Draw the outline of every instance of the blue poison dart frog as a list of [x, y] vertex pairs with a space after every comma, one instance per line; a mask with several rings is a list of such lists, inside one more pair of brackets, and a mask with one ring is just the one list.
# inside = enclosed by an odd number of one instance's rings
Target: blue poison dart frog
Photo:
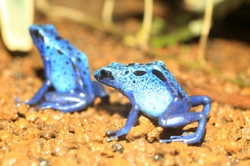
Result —
[[[94, 73], [95, 78], [100, 82], [116, 89], [128, 98], [132, 105], [132, 107], [127, 120], [125, 126], [119, 130], [109, 131], [108, 130], [107, 135], [114, 135], [107, 140], [110, 141], [120, 136], [127, 134], [133, 125], [135, 125], [139, 111], [141, 111], [148, 116], [157, 119], [160, 126], [164, 128], [170, 128], [181, 127], [194, 122], [198, 122], [197, 131], [191, 134], [186, 132], [179, 136], [172, 136], [168, 139], [160, 140], [162, 142], [170, 142], [174, 141], [185, 142], [188, 144], [192, 144], [200, 142], [204, 135], [206, 125], [207, 117], [210, 111], [211, 101], [208, 96], [187, 96], [187, 95], [162, 61], [157, 61], [145, 64], [133, 63], [125, 65], [115, 62], [105, 67], [101, 68]], [[189, 112], [190, 108], [203, 104], [203, 110], [200, 112]]]
[[[47, 24], [49, 25], [34, 25], [30, 26], [29, 30], [32, 38], [41, 55], [44, 64], [45, 76], [45, 81], [42, 86], [29, 101], [24, 102], [29, 105], [34, 105], [39, 104], [38, 108], [43, 109], [50, 108], [58, 110], [64, 112], [69, 112], [78, 111], [83, 109], [92, 104], [96, 97], [99, 97], [103, 99], [108, 100], [108, 96], [105, 91], [103, 87], [100, 83], [91, 80], [88, 63], [87, 56], [82, 52], [77, 49], [71, 44], [60, 36], [53, 25]], [[53, 87], [53, 92], [48, 90]]]

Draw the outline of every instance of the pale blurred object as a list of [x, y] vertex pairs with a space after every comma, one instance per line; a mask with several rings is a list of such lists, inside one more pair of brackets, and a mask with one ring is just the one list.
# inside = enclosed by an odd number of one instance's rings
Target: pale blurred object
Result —
[[212, 0], [206, 0], [206, 6], [204, 16], [204, 22], [201, 30], [201, 34], [199, 43], [199, 47], [198, 60], [200, 65], [206, 67], [207, 67], [207, 63], [205, 59], [205, 51], [207, 44], [208, 36], [210, 31], [212, 19], [213, 11], [213, 7], [214, 1]]
[[[204, 16], [203, 21], [199, 20], [194, 20], [189, 23], [189, 27], [192, 32], [197, 35], [198, 35], [200, 31], [201, 34], [199, 44], [198, 57], [198, 61], [201, 66], [206, 67], [207, 67], [207, 63], [205, 59], [205, 51], [207, 43], [209, 33], [211, 26], [213, 11], [214, 5], [223, 1], [224, 0], [185, 0], [185, 7], [189, 10], [197, 12], [203, 12], [204, 10]], [[199, 26], [199, 24], [201, 25], [203, 26]]]
[[104, 26], [109, 27], [113, 25], [113, 22], [112, 17], [114, 8], [115, 2], [114, 0], [105, 0], [103, 7], [102, 14], [102, 19]]
[[[185, 8], [188, 10], [201, 13], [205, 10], [206, 6], [206, 2], [207, 4], [206, 0], [184, 0]], [[218, 4], [223, 1], [225, 0], [214, 0], [213, 5], [214, 6]]]
[[[209, 19], [205, 21], [209, 22], [206, 26], [204, 25], [205, 19], [205, 17], [203, 18], [192, 20], [189, 22], [188, 27], [190, 31], [194, 36], [198, 36], [202, 34], [200, 33], [205, 30], [202, 30], [202, 28], [203, 28], [207, 29], [206, 30], [211, 28], [212, 16], [213, 11], [210, 11], [217, 5], [226, 0], [213, 0], [212, 2], [208, 0], [184, 0], [184, 4], [186, 9], [190, 11], [200, 13], [204, 13], [204, 14], [208, 11], [209, 15], [208, 13], [207, 19]], [[208, 25], [209, 25], [209, 27], [205, 27]], [[206, 33], [208, 32], [203, 32]]]
[[0, 0], [0, 7], [1, 5], [0, 11], [1, 33], [3, 40], [4, 43], [8, 50], [13, 51], [27, 52], [31, 50], [33, 45], [31, 38], [29, 34], [29, 30], [28, 30], [30, 25], [33, 24], [34, 16], [34, 0]]
[[153, 0], [144, 0], [144, 9], [143, 20], [142, 25], [140, 30], [138, 30], [137, 34], [132, 36], [133, 35], [128, 35], [124, 37], [124, 41], [125, 45], [130, 46], [137, 46], [142, 49], [147, 49], [148, 45], [152, 23], [153, 15]]
[[[42, 13], [50, 18], [59, 16], [73, 20], [98, 29], [105, 30], [114, 34], [118, 35], [122, 37], [125, 45], [145, 49], [148, 47], [148, 42], [150, 35], [153, 13], [153, 0], [144, 0], [144, 11], [142, 25], [140, 29], [137, 33], [132, 35], [124, 33], [124, 29], [119, 27], [113, 22], [113, 18], [116, 0], [104, 0], [102, 6], [103, 4], [101, 15], [101, 19], [94, 17], [75, 7], [71, 7], [63, 1], [59, 1], [53, 0], [56, 2], [45, 0], [36, 0], [36, 8]], [[78, 0], [77, 2], [79, 3], [82, 2]]]

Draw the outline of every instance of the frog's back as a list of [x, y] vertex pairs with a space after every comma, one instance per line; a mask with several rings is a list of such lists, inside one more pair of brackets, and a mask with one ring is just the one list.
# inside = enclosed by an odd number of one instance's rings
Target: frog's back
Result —
[[[167, 86], [169, 87], [169, 89], [173, 95], [173, 96], [183, 100], [187, 102], [190, 102], [190, 98], [188, 96], [177, 81], [165, 65], [162, 61], [157, 61], [153, 63], [156, 63], [161, 69], [161, 71], [165, 78], [167, 79], [163, 80], [165, 79], [162, 80], [165, 81]], [[159, 73], [159, 78], [161, 77]], [[155, 75], [156, 76], [157, 76], [156, 72]]]
[[170, 72], [162, 61], [157, 61], [152, 63], [144, 64], [134, 64], [133, 71], [134, 75], [130, 75], [129, 79], [125, 81], [123, 79], [123, 85], [119, 85], [124, 89], [132, 89], [132, 90], [141, 109], [144, 113], [152, 117], [157, 117], [163, 113], [171, 102], [176, 98], [183, 100], [190, 103], [190, 99], [180, 86], [179, 84]]
[[87, 62], [87, 56], [76, 48], [67, 40], [61, 37], [53, 25], [49, 24], [45, 25], [35, 25], [35, 24], [31, 26], [29, 30], [32, 38], [34, 42], [42, 56], [50, 57], [51, 56], [51, 52], [55, 50], [58, 51], [63, 52], [64, 55], [71, 57], [78, 57], [78, 62], [79, 60], [79, 59], [83, 62]]
[[176, 98], [183, 100], [190, 103], [190, 99], [180, 86], [179, 84], [170, 72], [162, 61], [155, 61], [157, 62], [150, 63], [149, 66], [153, 66], [150, 69], [151, 71], [149, 75], [147, 80], [138, 94], [140, 95], [139, 100], [142, 111], [150, 116], [155, 117], [157, 117], [161, 115], [166, 109], [171, 102]]

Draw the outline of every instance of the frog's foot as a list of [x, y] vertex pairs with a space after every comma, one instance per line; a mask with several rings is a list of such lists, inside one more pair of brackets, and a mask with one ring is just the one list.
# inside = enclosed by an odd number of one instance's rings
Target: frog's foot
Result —
[[161, 143], [177, 142], [184, 142], [188, 144], [191, 144], [199, 142], [201, 140], [200, 136], [194, 133], [190, 134], [186, 132], [182, 134], [184, 134], [185, 135], [177, 136], [171, 136], [170, 139], [160, 140]]
[[39, 111], [37, 110], [42, 109], [38, 106], [36, 106], [29, 109], [32, 111]]
[[49, 102], [45, 101], [47, 102], [43, 102], [39, 105], [39, 109], [47, 109], [49, 108], [57, 110], [64, 112], [70, 112], [79, 111], [84, 109], [88, 107], [89, 103], [88, 103], [84, 101], [72, 103], [68, 103], [64, 104], [60, 103]]
[[49, 108], [57, 110], [64, 112], [71, 112], [78, 111], [82, 110], [86, 108], [93, 103], [93, 97], [88, 96], [80, 92], [76, 91], [72, 92], [49, 92], [45, 95], [45, 99], [39, 106], [40, 109], [47, 109]]
[[108, 138], [107, 141], [109, 142], [115, 139], [116, 138], [117, 138], [128, 133], [129, 132], [124, 129], [119, 129], [121, 130], [112, 130], [107, 132], [107, 135], [115, 135], [113, 136]]
[[[17, 107], [21, 105], [19, 104], [25, 104], [29, 105], [27, 102], [26, 100], [26, 102], [22, 100], [17, 97], [15, 99], [15, 106], [17, 106]], [[35, 106], [37, 107], [33, 107], [28, 110], [34, 111], [38, 111], [39, 110], [39, 106]]]
[[26, 102], [22, 100], [17, 97], [13, 100], [15, 100], [14, 104], [15, 102], [15, 106], [19, 106], [21, 104], [27, 103]]

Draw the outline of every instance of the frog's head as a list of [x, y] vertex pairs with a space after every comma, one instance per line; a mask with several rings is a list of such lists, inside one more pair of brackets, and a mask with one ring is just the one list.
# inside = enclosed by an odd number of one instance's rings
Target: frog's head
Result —
[[118, 81], [120, 76], [121, 78], [121, 76], [122, 75], [118, 74], [122, 72], [122, 65], [117, 62], [114, 62], [109, 65], [101, 68], [100, 69], [95, 71], [94, 76], [98, 81], [112, 87], [116, 87], [115, 88], [119, 85], [115, 85], [117, 84], [117, 79]]
[[164, 75], [163, 70], [164, 70], [162, 66], [165, 66], [163, 62], [159, 61], [154, 62], [145, 64], [133, 63], [132, 63], [125, 65], [121, 65], [120, 63], [114, 62], [109, 65], [99, 69], [99, 70], [95, 71], [94, 76], [98, 81], [107, 85], [115, 88], [122, 92], [129, 89], [132, 90], [136, 89], [139, 86], [143, 86], [143, 84], [148, 84], [147, 80], [151, 79], [151, 81], [156, 80], [156, 79], [161, 81], [162, 82], [166, 81], [166, 77]]
[[33, 41], [39, 50], [41, 52], [47, 49], [44, 47], [46, 47], [50, 45], [51, 39], [53, 39], [60, 38], [60, 37], [54, 26], [50, 24], [44, 25], [38, 25], [34, 24], [30, 26], [29, 31]]

